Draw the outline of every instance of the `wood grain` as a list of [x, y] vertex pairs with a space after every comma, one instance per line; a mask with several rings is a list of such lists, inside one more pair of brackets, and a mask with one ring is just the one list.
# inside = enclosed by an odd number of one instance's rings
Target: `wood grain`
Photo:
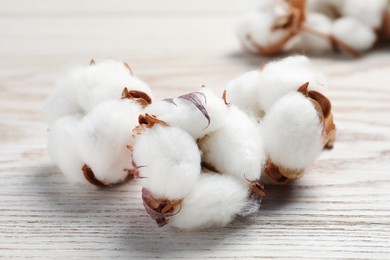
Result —
[[356, 60], [334, 55], [313, 58], [315, 64], [329, 76], [331, 86], [329, 94], [333, 102], [337, 131], [337, 142], [333, 150], [324, 152], [304, 178], [284, 187], [267, 187], [268, 195], [258, 216], [236, 221], [225, 228], [186, 232], [170, 228], [158, 228], [143, 210], [140, 197], [140, 186], [135, 182], [114, 188], [104, 189], [69, 184], [53, 165], [45, 151], [47, 134], [41, 111], [43, 102], [52, 89], [55, 79], [68, 68], [76, 64], [87, 64], [91, 58], [113, 57], [128, 61], [135, 73], [150, 84], [159, 98], [181, 94], [205, 84], [221, 92], [226, 82], [245, 71], [257, 68], [267, 59], [243, 54], [234, 34], [237, 17], [254, 6], [252, 1], [214, 0], [183, 1], [175, 0], [119, 1], [88, 1], [0, 0], [0, 185], [0, 257], [47, 258], [216, 258], [339, 258], [390, 259], [390, 49], [386, 47], [373, 51]]

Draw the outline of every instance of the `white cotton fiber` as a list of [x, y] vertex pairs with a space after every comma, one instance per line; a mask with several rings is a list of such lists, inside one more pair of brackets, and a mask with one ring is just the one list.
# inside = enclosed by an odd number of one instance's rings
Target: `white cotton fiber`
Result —
[[361, 21], [366, 25], [373, 29], [378, 29], [382, 22], [384, 12], [388, 3], [388, 0], [345, 0], [344, 4], [341, 11], [343, 16], [356, 18]]
[[268, 112], [274, 102], [288, 93], [294, 91], [307, 82], [309, 82], [309, 90], [316, 90], [322, 93], [326, 92], [327, 83], [325, 77], [320, 72], [315, 69], [308, 58], [304, 56], [293, 56], [281, 60], [269, 63], [265, 66], [261, 72], [261, 76], [258, 91], [258, 103], [259, 109]]
[[265, 116], [262, 125], [262, 134], [266, 151], [271, 159], [275, 164], [291, 170], [299, 170], [304, 169], [318, 157], [322, 149], [322, 136], [323, 126], [316, 108], [310, 100], [300, 93], [296, 92], [287, 95], [277, 101]]
[[69, 88], [63, 85], [61, 80], [56, 83], [57, 87], [53, 92], [47, 99], [44, 105], [44, 114], [45, 118], [49, 125], [52, 125], [55, 121], [57, 119], [64, 116], [84, 113], [82, 108], [77, 101], [77, 89]]
[[234, 218], [246, 205], [248, 198], [248, 186], [245, 184], [229, 176], [223, 175], [218, 175], [202, 174], [194, 188], [184, 199], [181, 205], [181, 209], [179, 213], [170, 218], [169, 225], [183, 229], [191, 229], [220, 226], [224, 226], [231, 222]]
[[80, 124], [80, 130], [77, 139], [82, 160], [91, 168], [96, 178], [101, 182], [105, 184], [111, 184], [120, 183], [128, 176], [127, 169], [132, 169], [132, 161], [131, 152], [127, 147], [133, 144], [132, 130], [138, 125], [138, 117], [142, 109], [136, 102], [126, 99], [118, 99], [103, 102], [93, 108], [85, 117]]
[[88, 111], [96, 105], [104, 100], [120, 98], [123, 90], [125, 87], [130, 90], [137, 90], [142, 91], [151, 96], [151, 90], [147, 84], [132, 75], [124, 63], [113, 60], [109, 60], [97, 63], [74, 71], [70, 76], [77, 78], [78, 86], [73, 86], [78, 88], [77, 97], [79, 104], [83, 107], [84, 111]]
[[355, 18], [349, 17], [337, 19], [334, 23], [331, 31], [333, 36], [342, 42], [348, 45], [354, 49], [358, 51], [363, 51], [367, 50], [372, 47], [376, 40], [376, 35], [374, 31], [368, 26], [361, 22]]
[[[286, 45], [284, 49], [289, 50], [293, 49], [296, 50], [304, 50], [313, 53], [320, 53], [332, 50], [331, 42], [327, 39], [319, 36], [313, 33], [303, 30]], [[306, 22], [307, 26], [315, 30], [316, 31], [325, 35], [329, 35], [331, 31], [332, 25], [332, 20], [325, 15], [320, 13], [308, 13], [306, 16]]]
[[79, 126], [82, 116], [75, 114], [77, 115], [67, 116], [63, 117], [55, 122], [51, 127], [49, 131], [48, 146], [48, 152], [50, 156], [54, 162], [59, 168], [64, 175], [70, 180], [76, 182], [83, 183], [87, 183], [83, 175], [82, 168], [83, 162], [79, 153], [77, 140], [76, 139], [77, 133], [78, 135]]
[[[279, 16], [273, 11], [262, 11], [255, 13], [249, 14], [243, 18], [239, 26], [238, 25], [237, 33], [241, 41], [244, 48], [249, 51], [254, 52], [259, 52], [259, 49], [254, 46], [253, 42], [262, 48], [266, 48], [278, 42], [289, 34], [288, 30], [281, 29], [277, 30], [271, 30]], [[248, 35], [250, 38], [249, 40]]]
[[124, 88], [131, 90], [138, 90], [146, 93], [151, 97], [151, 91], [148, 85], [136, 77], [131, 74], [127, 66], [121, 62], [113, 60], [108, 60], [94, 64], [75, 68], [57, 82], [56, 90], [50, 96], [47, 101], [44, 109], [47, 121], [51, 124], [58, 118], [62, 116], [77, 113], [86, 113], [99, 103], [111, 99], [120, 99]]
[[139, 172], [141, 179], [141, 184], [152, 193], [154, 197], [172, 200], [182, 199], [192, 190], [198, 179], [200, 174], [200, 152], [197, 145], [191, 136], [187, 133], [179, 128], [163, 126], [157, 124], [150, 128], [146, 128], [141, 134], [136, 137], [136, 141], [133, 150], [133, 157], [135, 162], [139, 167]]
[[229, 82], [226, 89], [226, 101], [231, 104], [236, 106], [242, 110], [248, 113], [252, 114], [256, 116], [260, 116], [261, 112], [258, 108], [257, 92], [257, 88], [260, 87], [260, 70], [256, 70], [245, 73]]
[[[217, 96], [208, 88], [203, 87], [198, 92], [202, 93], [200, 94], [196, 92], [188, 95], [195, 95], [207, 113], [207, 116], [193, 103], [183, 98], [175, 98], [170, 101], [166, 100], [159, 101], [152, 104], [145, 109], [145, 113], [153, 115], [172, 126], [180, 128], [190, 134], [194, 139], [198, 139], [211, 132], [219, 128], [224, 122], [227, 108], [222, 98]], [[210, 121], [206, 118], [209, 117]]]
[[202, 151], [203, 151], [202, 160], [203, 161], [217, 169], [219, 172], [235, 176], [245, 182], [248, 180], [253, 181], [259, 179], [266, 159], [266, 155], [264, 151], [262, 139], [260, 135], [259, 126], [256, 120], [250, 117], [235, 106], [231, 106], [228, 111], [226, 123], [219, 129], [211, 133], [201, 140], [199, 144]]

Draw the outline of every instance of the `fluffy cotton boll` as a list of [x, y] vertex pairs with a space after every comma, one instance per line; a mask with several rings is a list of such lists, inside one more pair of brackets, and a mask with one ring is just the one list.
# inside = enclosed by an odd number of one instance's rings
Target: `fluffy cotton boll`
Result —
[[146, 93], [151, 97], [151, 91], [148, 85], [136, 77], [132, 76], [130, 70], [126, 67], [124, 63], [113, 60], [108, 60], [103, 62], [97, 63], [75, 71], [70, 75], [78, 79], [77, 80], [78, 85], [77, 98], [79, 103], [85, 111], [88, 111], [101, 102], [110, 99], [120, 98], [123, 90], [126, 86], [130, 90], [138, 90]]
[[310, 100], [300, 93], [296, 92], [287, 95], [277, 101], [272, 107], [269, 112], [265, 115], [262, 126], [262, 134], [266, 151], [271, 159], [274, 163], [288, 169], [295, 170], [305, 169], [309, 165], [318, 157], [322, 149], [322, 138], [323, 126], [316, 108]]
[[342, 42], [348, 45], [354, 49], [358, 51], [364, 51], [370, 49], [374, 44], [376, 40], [376, 35], [374, 31], [368, 26], [355, 18], [349, 17], [337, 19], [334, 23], [331, 31], [333, 36]]
[[253, 42], [257, 45], [263, 47], [268, 47], [278, 42], [290, 33], [286, 30], [272, 30], [273, 25], [278, 17], [272, 12], [260, 12], [250, 14], [243, 18], [242, 22], [238, 28], [237, 33], [241, 41], [244, 48], [245, 49], [251, 52], [259, 52], [259, 50], [253, 43]]
[[382, 22], [384, 12], [387, 6], [388, 2], [387, 0], [369, 0], [371, 1], [363, 0], [346, 0], [343, 5], [341, 11], [344, 16], [354, 17], [358, 19], [370, 27], [374, 29], [379, 28]]
[[170, 218], [169, 225], [183, 229], [191, 229], [220, 226], [224, 226], [233, 220], [236, 215], [240, 213], [241, 209], [246, 205], [248, 198], [248, 186], [229, 176], [223, 175], [218, 175], [202, 174], [199, 180], [191, 192], [184, 199], [181, 205], [181, 209], [179, 213]]
[[49, 96], [45, 103], [44, 108], [44, 115], [47, 122], [51, 125], [55, 122], [54, 121], [63, 116], [75, 114], [83, 112], [81, 106], [78, 104], [75, 91], [64, 86], [58, 82], [56, 90]]
[[65, 116], [55, 121], [49, 130], [48, 147], [48, 151], [50, 156], [54, 162], [60, 169], [63, 174], [70, 180], [76, 182], [82, 183], [86, 183], [82, 170], [83, 162], [79, 153], [76, 137], [79, 130], [79, 126], [82, 116], [77, 114], [78, 115]]
[[266, 159], [266, 155], [263, 148], [263, 142], [259, 131], [259, 127], [257, 122], [235, 106], [231, 106], [227, 115], [227, 120], [223, 127], [211, 133], [201, 140], [200, 147], [203, 153], [202, 160], [208, 164], [216, 168], [219, 172], [235, 176], [245, 182], [259, 179]]
[[269, 63], [262, 69], [260, 83], [258, 90], [258, 103], [259, 109], [267, 112], [275, 101], [290, 92], [295, 91], [306, 82], [309, 82], [309, 90], [315, 90], [322, 93], [326, 92], [327, 83], [324, 75], [315, 69], [308, 58], [304, 56], [293, 56], [281, 60]]
[[242, 110], [248, 113], [252, 114], [256, 116], [261, 116], [261, 112], [258, 108], [257, 99], [257, 89], [260, 84], [260, 70], [255, 70], [246, 73], [240, 76], [228, 83], [226, 90], [226, 101], [238, 107]]
[[339, 16], [345, 1], [346, 0], [308, 0], [307, 3], [307, 7], [308, 13], [315, 12], [324, 14], [329, 17], [333, 19]]
[[139, 172], [142, 186], [149, 190], [155, 197], [173, 200], [182, 199], [192, 190], [198, 180], [200, 173], [200, 152], [197, 145], [191, 136], [187, 133], [179, 128], [156, 125], [151, 128], [144, 129], [143, 133], [136, 137], [136, 141], [133, 150], [133, 159], [139, 168]]
[[[172, 126], [180, 128], [189, 133], [194, 139], [198, 139], [222, 126], [224, 122], [227, 108], [223, 100], [212, 92], [209, 88], [204, 87], [199, 90], [200, 94], [196, 92], [185, 95], [186, 96], [191, 96], [197, 99], [198, 103], [196, 104], [183, 97], [175, 98], [171, 100], [164, 100], [153, 103], [145, 109], [145, 113], [153, 115]], [[207, 115], [196, 106], [197, 104], [203, 107], [207, 114]]]
[[[304, 50], [313, 53], [320, 53], [332, 50], [332, 46], [330, 41], [324, 38], [310, 32], [304, 30], [287, 44], [284, 49], [289, 50], [295, 49], [296, 50]], [[330, 34], [332, 26], [332, 20], [327, 17], [326, 15], [318, 13], [308, 13], [306, 17], [306, 24], [315, 30], [323, 34], [328, 35]]]
[[94, 107], [85, 117], [80, 124], [80, 130], [77, 137], [80, 153], [84, 163], [88, 165], [92, 170], [96, 178], [101, 182], [107, 185], [122, 182], [128, 175], [127, 170], [132, 169], [131, 151], [126, 147], [133, 144], [132, 130], [138, 125], [138, 117], [143, 109], [136, 103], [127, 99], [118, 99], [104, 102]]

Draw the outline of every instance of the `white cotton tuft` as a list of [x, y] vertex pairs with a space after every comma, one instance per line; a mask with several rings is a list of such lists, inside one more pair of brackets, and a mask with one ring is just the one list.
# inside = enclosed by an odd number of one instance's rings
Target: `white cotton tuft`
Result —
[[82, 114], [83, 110], [77, 101], [77, 89], [68, 88], [61, 83], [61, 81], [57, 81], [56, 85], [57, 85], [56, 89], [53, 92], [47, 99], [44, 105], [44, 114], [45, 118], [49, 125], [49, 126], [53, 124], [58, 118], [69, 115], [78, 114]]
[[345, 0], [344, 4], [341, 11], [344, 16], [357, 18], [365, 24], [373, 29], [378, 29], [381, 24], [383, 19], [383, 15], [386, 9], [388, 2], [387, 0]]
[[252, 118], [234, 106], [230, 106], [227, 116], [227, 120], [224, 126], [208, 135], [200, 141], [200, 147], [203, 152], [202, 160], [208, 164], [216, 168], [219, 172], [235, 176], [246, 183], [246, 180], [254, 181], [260, 179], [261, 173], [266, 159], [266, 155], [264, 151], [262, 137], [261, 139], [258, 123]]
[[260, 70], [255, 70], [246, 73], [234, 79], [228, 83], [226, 90], [226, 101], [246, 112], [252, 114], [256, 116], [260, 116], [261, 112], [258, 108], [257, 92], [257, 88], [261, 85], [259, 81], [260, 81]]
[[308, 58], [304, 56], [293, 56], [284, 59], [266, 64], [261, 72], [261, 76], [258, 91], [258, 105], [260, 109], [266, 112], [270, 109], [274, 102], [288, 93], [296, 90], [308, 81], [309, 83], [309, 90], [316, 90], [322, 93], [326, 92], [327, 83], [324, 75], [315, 69]]
[[[287, 50], [304, 50], [313, 53], [321, 53], [332, 50], [332, 46], [329, 40], [312, 33], [302, 30], [301, 32], [287, 43], [284, 49]], [[330, 34], [332, 26], [332, 20], [325, 15], [320, 13], [308, 13], [306, 16], [306, 25], [323, 34], [328, 35]]]
[[51, 127], [49, 131], [48, 146], [48, 152], [50, 156], [54, 162], [59, 168], [64, 175], [70, 180], [76, 182], [83, 183], [87, 183], [83, 175], [82, 168], [83, 162], [79, 153], [76, 137], [78, 133], [80, 121], [81, 121], [82, 117], [81, 115], [72, 115], [63, 117], [56, 121]]
[[147, 128], [137, 137], [133, 150], [133, 158], [138, 167], [142, 186], [149, 190], [155, 197], [173, 200], [181, 199], [188, 195], [195, 185], [200, 175], [200, 152], [197, 145], [191, 136], [187, 133], [179, 128], [155, 125], [151, 128]]
[[248, 186], [229, 176], [221, 175], [202, 174], [194, 188], [183, 200], [179, 213], [170, 218], [169, 225], [183, 229], [192, 229], [216, 226], [224, 226], [231, 222], [234, 218], [246, 205], [248, 198]]
[[[169, 101], [167, 100], [162, 100], [152, 104], [145, 109], [145, 113], [153, 115], [172, 126], [180, 128], [190, 134], [195, 139], [200, 138], [222, 126], [224, 124], [227, 108], [222, 98], [217, 96], [208, 88], [202, 87], [198, 92], [202, 93], [200, 94], [196, 92], [188, 94], [196, 97], [207, 113], [207, 117], [195, 104], [184, 98], [175, 98]], [[210, 121], [206, 118], [209, 117]]]
[[142, 91], [151, 96], [151, 91], [148, 85], [136, 77], [132, 75], [128, 68], [121, 62], [113, 60], [106, 60], [108, 61], [101, 62], [76, 70], [69, 76], [77, 77], [78, 87], [78, 96], [77, 94], [78, 101], [85, 111], [88, 111], [101, 102], [110, 99], [120, 99], [122, 92], [125, 87], [130, 90], [137, 90]]
[[132, 145], [134, 141], [132, 135], [132, 131], [138, 124], [138, 117], [142, 109], [136, 102], [126, 99], [118, 99], [116, 100], [111, 100], [101, 103], [93, 108], [85, 117], [80, 124], [80, 130], [77, 138], [80, 152], [83, 162], [87, 164], [92, 170], [96, 178], [101, 182], [105, 184], [112, 184], [119, 183], [125, 179], [128, 175], [127, 170], [133, 169], [132, 162], [131, 151], [126, 147]]
[[339, 40], [344, 43], [348, 45], [358, 51], [364, 51], [370, 49], [374, 44], [376, 40], [376, 35], [374, 31], [368, 26], [358, 20], [358, 19], [350, 17], [344, 17], [346, 18], [341, 18], [337, 20], [333, 23], [332, 31], [332, 35]]
[[47, 121], [51, 124], [59, 117], [76, 113], [86, 113], [99, 103], [111, 99], [120, 99], [124, 88], [146, 92], [149, 96], [153, 96], [148, 85], [136, 77], [132, 75], [129, 69], [124, 63], [113, 60], [107, 60], [94, 64], [75, 68], [61, 79], [57, 81], [57, 88], [53, 94], [47, 100], [44, 110]]
[[265, 116], [262, 125], [262, 134], [266, 151], [271, 159], [274, 163], [288, 169], [304, 169], [313, 162], [319, 155], [322, 149], [322, 136], [323, 126], [316, 108], [310, 100], [300, 93], [291, 93], [280, 99], [276, 102]]

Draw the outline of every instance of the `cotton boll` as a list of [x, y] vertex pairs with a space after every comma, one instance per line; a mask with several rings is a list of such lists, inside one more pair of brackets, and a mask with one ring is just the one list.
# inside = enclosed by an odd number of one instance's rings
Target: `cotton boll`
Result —
[[[182, 96], [178, 98], [164, 100], [156, 102], [146, 108], [145, 113], [153, 115], [172, 126], [180, 128], [189, 133], [195, 139], [201, 138], [208, 133], [218, 129], [224, 122], [227, 108], [222, 98], [216, 96], [209, 88], [203, 87], [197, 92], [184, 95], [189, 98], [193, 98], [197, 100], [195, 103], [190, 101]], [[197, 105], [200, 105], [204, 111], [201, 110]]]
[[231, 222], [234, 218], [246, 205], [248, 198], [248, 186], [241, 182], [229, 176], [221, 175], [202, 174], [197, 183], [190, 193], [186, 196], [182, 202], [180, 212], [170, 218], [169, 225], [183, 229], [192, 229], [219, 226], [224, 226]]
[[269, 63], [262, 69], [258, 93], [258, 103], [259, 109], [267, 112], [275, 101], [290, 92], [295, 91], [302, 85], [307, 82], [309, 82], [309, 90], [316, 90], [322, 93], [326, 92], [327, 83], [325, 77], [320, 72], [313, 68], [313, 66], [308, 58], [304, 56], [293, 56], [281, 60]]
[[275, 7], [275, 3], [279, 1], [275, 0], [260, 0], [256, 1], [257, 6], [257, 10], [266, 12], [269, 11], [273, 11], [273, 10]]
[[112, 184], [119, 183], [125, 179], [128, 175], [127, 171], [133, 168], [132, 166], [131, 151], [126, 147], [133, 144], [132, 130], [138, 125], [138, 117], [143, 109], [136, 103], [127, 99], [118, 99], [103, 102], [96, 106], [85, 116], [80, 125], [80, 130], [77, 137], [80, 153], [84, 163], [90, 167], [96, 179], [107, 185]]
[[369, 0], [371, 1], [363, 0], [346, 0], [343, 5], [341, 11], [344, 16], [356, 18], [361, 21], [365, 24], [373, 29], [378, 29], [380, 26], [383, 18], [383, 14], [389, 1], [385, 0]]
[[[320, 53], [332, 50], [331, 42], [327, 39], [319, 36], [310, 32], [304, 30], [286, 45], [285, 50], [290, 50], [294, 49], [299, 50], [304, 50], [313, 53]], [[332, 27], [332, 21], [325, 15], [318, 13], [308, 13], [306, 16], [306, 23], [309, 27], [314, 29], [316, 31], [325, 35], [329, 35]]]
[[356, 19], [351, 17], [344, 17], [346, 18], [341, 18], [335, 21], [331, 31], [333, 36], [342, 42], [346, 44], [354, 49], [358, 51], [364, 51], [370, 49], [376, 41], [376, 35], [374, 31], [368, 26]]
[[319, 115], [314, 105], [310, 100], [300, 93], [296, 92], [287, 95], [277, 101], [265, 116], [262, 125], [262, 134], [266, 151], [273, 163], [291, 170], [303, 170], [315, 160], [319, 155], [322, 149], [322, 139], [323, 125]]
[[63, 174], [70, 180], [76, 182], [82, 183], [86, 183], [82, 170], [83, 162], [79, 153], [76, 137], [79, 130], [79, 126], [82, 116], [78, 114], [75, 115], [65, 116], [55, 121], [51, 127], [49, 131], [48, 146], [48, 151], [50, 156], [54, 162], [60, 169]]
[[219, 129], [211, 133], [201, 140], [199, 144], [203, 153], [202, 157], [203, 161], [217, 169], [219, 172], [235, 176], [245, 182], [259, 179], [266, 159], [266, 155], [263, 148], [263, 142], [259, 131], [259, 127], [257, 122], [235, 106], [231, 106], [228, 111], [226, 123]]
[[132, 76], [131, 73], [124, 63], [113, 60], [109, 60], [91, 65], [79, 70], [75, 70], [71, 75], [77, 79], [78, 86], [77, 87], [77, 99], [81, 107], [87, 112], [100, 102], [110, 99], [120, 98], [123, 90], [125, 87], [131, 90], [137, 90], [142, 91], [151, 96], [151, 91], [148, 85], [136, 77]]
[[83, 112], [81, 106], [78, 104], [75, 91], [64, 86], [58, 81], [57, 87], [51, 95], [49, 96], [44, 105], [44, 114], [45, 118], [49, 125], [53, 125], [54, 121], [61, 117], [69, 115], [81, 113]]
[[195, 142], [191, 136], [179, 128], [155, 125], [151, 128], [147, 128], [137, 137], [133, 150], [133, 159], [139, 168], [139, 172], [142, 186], [146, 188], [157, 198], [162, 198], [172, 200], [183, 199], [193, 189], [200, 175], [200, 152]]
[[246, 112], [252, 114], [256, 116], [261, 116], [261, 111], [259, 111], [257, 101], [257, 89], [260, 85], [260, 70], [255, 70], [246, 73], [240, 76], [228, 83], [226, 90], [226, 101]]

